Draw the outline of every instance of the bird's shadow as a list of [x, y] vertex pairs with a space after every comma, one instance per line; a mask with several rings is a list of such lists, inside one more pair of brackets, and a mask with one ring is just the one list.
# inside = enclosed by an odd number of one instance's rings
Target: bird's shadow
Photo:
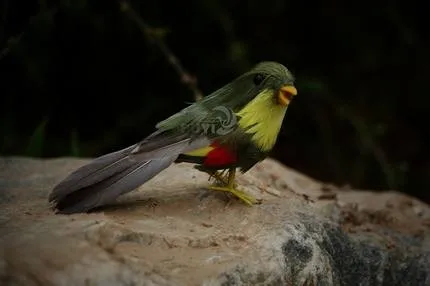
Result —
[[203, 188], [197, 188], [186, 192], [181, 192], [177, 194], [162, 194], [158, 196], [144, 196], [137, 194], [131, 195], [124, 198], [121, 198], [115, 202], [89, 210], [87, 213], [113, 212], [126, 210], [143, 209], [154, 209], [160, 206], [168, 204], [169, 205], [175, 205], [186, 202], [188, 204], [197, 206], [205, 200], [220, 200], [224, 203], [228, 203], [235, 199], [226, 193], [213, 191]]

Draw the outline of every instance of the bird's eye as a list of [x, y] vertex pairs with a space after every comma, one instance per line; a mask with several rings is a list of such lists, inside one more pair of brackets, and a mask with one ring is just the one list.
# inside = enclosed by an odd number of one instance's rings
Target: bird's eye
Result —
[[260, 85], [263, 81], [265, 77], [263, 74], [256, 74], [253, 80], [254, 84], [256, 85]]

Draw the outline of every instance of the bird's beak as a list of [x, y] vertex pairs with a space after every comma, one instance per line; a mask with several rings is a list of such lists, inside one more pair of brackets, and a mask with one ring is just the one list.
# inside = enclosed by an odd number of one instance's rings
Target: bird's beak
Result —
[[278, 103], [282, 106], [286, 106], [289, 104], [293, 97], [297, 95], [297, 90], [294, 86], [290, 85], [286, 85], [282, 87], [281, 87], [278, 92]]

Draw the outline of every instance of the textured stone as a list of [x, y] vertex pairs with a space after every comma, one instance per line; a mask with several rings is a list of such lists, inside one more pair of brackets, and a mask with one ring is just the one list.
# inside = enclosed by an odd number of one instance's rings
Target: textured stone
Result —
[[249, 207], [221, 193], [206, 190], [207, 176], [193, 169], [191, 165], [181, 164], [172, 166], [137, 190], [125, 196], [112, 205], [88, 214], [55, 215], [48, 204], [47, 197], [52, 187], [71, 171], [88, 161], [68, 158], [45, 160], [22, 158], [1, 158], [0, 163], [0, 285], [430, 285], [430, 208], [424, 203], [396, 192], [380, 192], [346, 190], [320, 183], [268, 159], [256, 166], [248, 173], [239, 177], [239, 183], [246, 191], [263, 200], [261, 205]]

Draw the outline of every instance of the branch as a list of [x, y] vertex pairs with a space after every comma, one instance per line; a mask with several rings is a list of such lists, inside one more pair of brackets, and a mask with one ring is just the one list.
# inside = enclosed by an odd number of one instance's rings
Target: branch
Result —
[[158, 33], [140, 17], [136, 11], [131, 7], [130, 3], [126, 0], [119, 0], [120, 7], [121, 11], [125, 13], [132, 21], [134, 21], [142, 33], [147, 39], [158, 47], [165, 57], [168, 62], [175, 70], [179, 76], [182, 83], [186, 85], [193, 93], [196, 101], [200, 100], [204, 96], [200, 90], [197, 85], [197, 79], [189, 73], [185, 69], [181, 64], [179, 60], [172, 52], [163, 41], [162, 36]]

